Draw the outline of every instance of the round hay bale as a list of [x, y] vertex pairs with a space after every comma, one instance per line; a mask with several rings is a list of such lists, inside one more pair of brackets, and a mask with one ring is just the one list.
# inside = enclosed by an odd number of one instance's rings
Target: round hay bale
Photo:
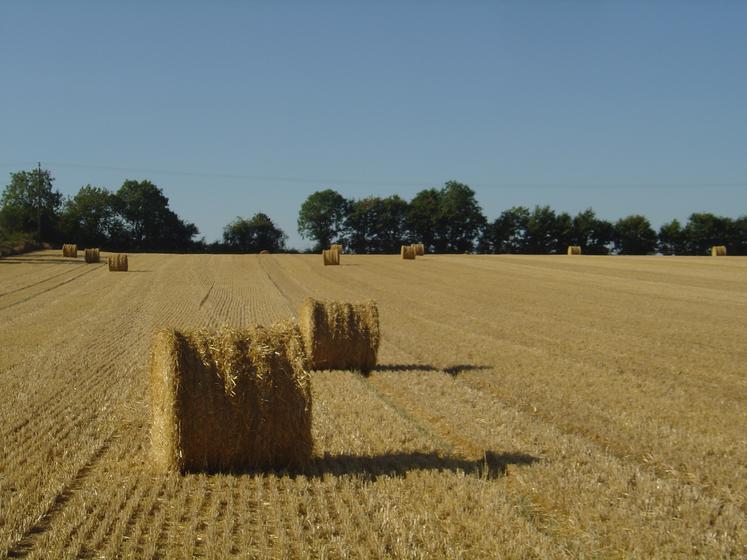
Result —
[[112, 254], [108, 259], [109, 271], [128, 271], [128, 258], [127, 254]]
[[343, 248], [342, 244], [333, 244], [330, 246], [330, 250], [332, 250], [336, 251], [341, 254], [342, 254], [343, 250]]
[[423, 243], [415, 243], [417, 244], [412, 244], [413, 249], [414, 248], [416, 256], [423, 256], [425, 253], [425, 247]]
[[63, 244], [62, 251], [63, 257], [73, 258], [77, 258], [77, 244]]
[[270, 254], [270, 251], [268, 250], [262, 250], [258, 253], [261, 254]]
[[570, 255], [581, 255], [582, 251], [580, 246], [568, 246], [567, 250], [567, 254]]
[[151, 457], [156, 468], [162, 471], [195, 472], [242, 471], [259, 468], [281, 468], [304, 465], [313, 453], [312, 424], [312, 399], [310, 377], [304, 368], [305, 356], [298, 326], [289, 321], [268, 327], [256, 326], [239, 329], [225, 328], [216, 332], [203, 330], [193, 331], [163, 330], [155, 335], [150, 354], [150, 383], [152, 404]]
[[96, 248], [85, 249], [84, 259], [86, 263], [100, 263], [100, 249]]
[[726, 256], [727, 254], [726, 246], [720, 245], [722, 246], [712, 246], [711, 249], [711, 256]]
[[401, 258], [407, 260], [414, 260], [416, 257], [415, 249], [410, 245], [401, 245]]
[[322, 254], [323, 256], [323, 261], [325, 266], [332, 265], [340, 265], [340, 253], [336, 250], [330, 249], [328, 250], [323, 250]]
[[366, 374], [375, 367], [380, 339], [380, 334], [378, 310], [374, 301], [353, 304], [334, 301], [323, 302], [307, 297], [299, 313], [299, 322], [310, 369], [358, 370]]

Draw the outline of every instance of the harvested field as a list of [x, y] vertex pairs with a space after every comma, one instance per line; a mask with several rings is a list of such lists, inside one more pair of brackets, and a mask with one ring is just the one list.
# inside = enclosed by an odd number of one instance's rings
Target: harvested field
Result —
[[[0, 557], [75, 558], [249, 557], [254, 558], [471, 558], [744, 557], [747, 553], [747, 348], [747, 259], [697, 257], [429, 256], [418, 267], [402, 266], [399, 257], [346, 255], [346, 267], [321, 267], [317, 255], [135, 255], [128, 274], [108, 274], [106, 263], [90, 265], [48, 251], [0, 259]], [[205, 475], [154, 472], [150, 462], [149, 349], [154, 331], [165, 328], [188, 330], [271, 323], [291, 318], [308, 296], [323, 300], [377, 300], [382, 335], [377, 366], [367, 378], [350, 371], [312, 372], [314, 456], [310, 465], [295, 471]], [[94, 300], [99, 313], [80, 303]]]

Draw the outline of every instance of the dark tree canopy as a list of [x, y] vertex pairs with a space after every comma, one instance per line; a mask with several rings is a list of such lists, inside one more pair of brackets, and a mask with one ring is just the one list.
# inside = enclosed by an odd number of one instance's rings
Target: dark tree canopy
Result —
[[58, 213], [62, 203], [62, 194], [53, 188], [54, 179], [49, 170], [40, 170], [22, 171], [11, 173], [11, 180], [4, 190], [0, 202], [2, 206], [0, 213], [0, 224], [8, 231], [40, 234], [40, 240], [57, 241], [58, 235]]
[[659, 231], [658, 238], [658, 247], [660, 252], [664, 255], [681, 255], [687, 253], [686, 244], [686, 240], [685, 233], [679, 221], [675, 219], [670, 222], [662, 225]]
[[273, 223], [269, 216], [263, 213], [258, 213], [249, 219], [238, 217], [224, 228], [223, 237], [224, 244], [228, 250], [249, 253], [255, 253], [264, 250], [272, 252], [284, 251], [287, 237], [285, 233]]
[[711, 213], [693, 213], [689, 218], [688, 222], [685, 228], [686, 247], [688, 254], [699, 255], [708, 255], [713, 245], [725, 245], [729, 248], [733, 226], [733, 222], [728, 218], [717, 216]]
[[436, 241], [440, 238], [443, 229], [440, 212], [441, 194], [438, 189], [431, 188], [418, 192], [408, 205], [406, 216], [406, 227], [415, 241], [423, 243], [429, 252], [436, 251]]
[[610, 246], [613, 240], [614, 229], [612, 224], [605, 220], [598, 219], [594, 211], [590, 208], [578, 213], [573, 219], [572, 229], [573, 233], [569, 245], [576, 245], [581, 246], [583, 254], [608, 254]]
[[75, 196], [65, 201], [61, 215], [61, 228], [66, 239], [73, 240], [85, 247], [101, 247], [108, 244], [112, 238], [122, 238], [122, 222], [115, 210], [116, 206], [116, 201], [113, 193], [106, 189], [89, 185], [86, 185], [80, 189]]
[[616, 221], [614, 228], [614, 242], [616, 250], [619, 254], [626, 255], [645, 255], [655, 252], [657, 244], [657, 236], [648, 219], [641, 215], [631, 215]]
[[408, 237], [406, 227], [407, 202], [395, 195], [386, 198], [376, 197], [370, 197], [351, 202], [345, 224], [345, 243], [353, 251], [357, 253], [397, 253]]
[[298, 218], [298, 230], [302, 237], [316, 242], [316, 250], [327, 249], [331, 243], [341, 240], [343, 232], [348, 204], [345, 198], [337, 192], [331, 189], [313, 192], [301, 206]]
[[454, 181], [448, 181], [439, 193], [439, 205], [438, 220], [439, 234], [436, 239], [436, 250], [440, 252], [455, 252], [459, 253], [473, 251], [487, 223], [473, 190], [465, 184]]

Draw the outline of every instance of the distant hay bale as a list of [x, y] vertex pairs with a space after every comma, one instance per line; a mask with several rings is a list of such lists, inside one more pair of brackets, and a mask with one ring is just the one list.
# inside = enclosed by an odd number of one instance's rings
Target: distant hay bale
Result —
[[165, 330], [156, 333], [150, 353], [150, 384], [152, 405], [151, 455], [154, 464], [160, 471], [242, 471], [258, 468], [282, 468], [302, 465], [310, 459], [313, 451], [312, 426], [312, 400], [310, 378], [304, 367], [303, 343], [297, 326], [289, 321], [268, 327], [257, 326], [239, 329], [224, 328], [218, 332]]
[[336, 250], [330, 249], [328, 250], [323, 250], [323, 261], [325, 266], [330, 265], [340, 265], [340, 253]]
[[375, 367], [380, 339], [379, 319], [377, 306], [374, 301], [353, 304], [333, 301], [324, 302], [307, 297], [299, 313], [299, 322], [310, 369], [328, 369], [355, 370], [367, 373]]
[[77, 244], [63, 244], [62, 251], [63, 257], [77, 258]]
[[127, 254], [112, 254], [108, 259], [109, 271], [128, 271], [128, 258]]
[[416, 256], [423, 256], [425, 253], [425, 247], [423, 243], [417, 243], [411, 245], [415, 251]]
[[567, 254], [570, 255], [581, 255], [582, 253], [581, 247], [576, 245], [575, 246], [571, 245], [573, 246], [568, 246], [567, 250]]
[[726, 256], [727, 254], [726, 246], [721, 245], [719, 246], [712, 246], [711, 249], [711, 256]]
[[84, 257], [86, 263], [100, 263], [100, 249], [96, 248], [91, 248], [89, 249], [85, 249], [85, 253]]
[[270, 251], [268, 250], [262, 250], [258, 253], [261, 254], [270, 254]]
[[414, 260], [416, 257], [415, 249], [410, 245], [401, 245], [401, 259]]
[[336, 251], [341, 254], [342, 254], [343, 250], [343, 248], [342, 244], [333, 244], [330, 246], [330, 250], [332, 250]]

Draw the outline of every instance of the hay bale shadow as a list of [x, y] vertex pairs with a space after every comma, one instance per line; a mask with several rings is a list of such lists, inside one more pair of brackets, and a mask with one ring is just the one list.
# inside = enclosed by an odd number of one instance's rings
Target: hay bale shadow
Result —
[[444, 372], [452, 376], [457, 376], [463, 372], [472, 371], [478, 371], [490, 369], [491, 366], [476, 364], [461, 364], [445, 367], [439, 367], [427, 364], [381, 364], [373, 368], [372, 372], [405, 372], [416, 371], [439, 372]]

